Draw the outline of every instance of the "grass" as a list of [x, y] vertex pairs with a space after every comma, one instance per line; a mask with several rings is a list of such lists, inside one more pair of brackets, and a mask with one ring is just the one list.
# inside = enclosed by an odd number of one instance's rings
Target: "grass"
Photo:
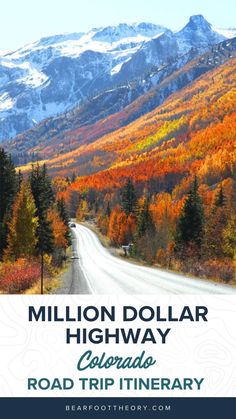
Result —
[[[44, 294], [50, 294], [52, 290], [53, 290], [59, 287], [60, 283], [58, 276], [50, 278], [45, 278], [44, 283]], [[41, 283], [39, 279], [36, 284], [24, 292], [24, 294], [28, 295], [37, 294], [41, 294]]]
[[[70, 262], [70, 258], [68, 257], [64, 265], [60, 268], [53, 268], [51, 271], [51, 278], [47, 277], [45, 277], [44, 282], [44, 294], [52, 294], [53, 291], [61, 286], [61, 276], [68, 270]], [[35, 284], [30, 288], [24, 292], [24, 294], [29, 295], [37, 294], [41, 294], [41, 280], [39, 279], [36, 284]], [[68, 252], [68, 256], [70, 256], [71, 252], [71, 248], [69, 248]]]

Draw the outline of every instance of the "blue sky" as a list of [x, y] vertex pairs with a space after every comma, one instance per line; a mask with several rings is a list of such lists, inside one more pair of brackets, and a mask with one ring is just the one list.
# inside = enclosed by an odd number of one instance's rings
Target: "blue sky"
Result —
[[215, 26], [222, 27], [236, 27], [236, 4], [235, 0], [39, 0], [5, 0], [1, 2], [0, 15], [0, 51], [12, 50], [45, 36], [67, 32], [75, 32], [86, 31], [93, 27], [112, 25], [122, 22], [126, 22], [145, 21], [162, 24], [172, 29], [178, 29], [184, 26], [187, 22], [190, 15], [197, 14], [203, 14], [207, 20]]

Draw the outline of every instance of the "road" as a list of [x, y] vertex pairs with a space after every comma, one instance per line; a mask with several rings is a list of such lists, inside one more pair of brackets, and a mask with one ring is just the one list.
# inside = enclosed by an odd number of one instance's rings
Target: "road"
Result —
[[91, 288], [90, 288], [86, 278], [84, 275], [80, 265], [80, 262], [78, 250], [78, 243], [77, 234], [75, 233], [76, 229], [72, 229], [72, 257], [70, 266], [68, 270], [62, 275], [60, 288], [53, 290], [53, 294], [91, 294]]
[[75, 257], [73, 261], [70, 273], [70, 281], [67, 274], [66, 286], [56, 293], [81, 294], [119, 294], [123, 293], [130, 294], [231, 294], [236, 294], [236, 287], [232, 287], [205, 280], [195, 279], [174, 273], [159, 269], [146, 267], [123, 260], [110, 254], [108, 250], [104, 248], [95, 233], [88, 228], [77, 223], [75, 228], [72, 229], [74, 237], [73, 242], [73, 253]]

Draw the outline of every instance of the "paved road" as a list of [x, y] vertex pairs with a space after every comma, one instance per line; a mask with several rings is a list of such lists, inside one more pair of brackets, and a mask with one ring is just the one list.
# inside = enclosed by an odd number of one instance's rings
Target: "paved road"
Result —
[[236, 288], [211, 282], [205, 280], [195, 279], [172, 273], [159, 269], [140, 266], [121, 259], [111, 255], [107, 249], [103, 247], [96, 234], [89, 229], [81, 225], [77, 224], [73, 231], [74, 236], [73, 249], [74, 254], [80, 257], [74, 260], [66, 288], [63, 292], [63, 287], [58, 293], [72, 293], [76, 294], [80, 293], [109, 294], [118, 294], [122, 293], [131, 294], [150, 294], [154, 293], [159, 294], [229, 294], [236, 293]]
[[61, 279], [61, 286], [52, 293], [56, 294], [91, 294], [91, 290], [88, 285], [87, 281], [81, 269], [80, 264], [78, 250], [78, 245], [77, 236], [72, 228], [72, 255], [73, 259], [71, 259], [71, 263], [69, 269], [63, 275]]

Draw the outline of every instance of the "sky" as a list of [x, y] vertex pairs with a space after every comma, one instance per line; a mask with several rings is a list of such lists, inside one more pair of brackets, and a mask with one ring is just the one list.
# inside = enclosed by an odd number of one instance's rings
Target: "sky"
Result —
[[129, 23], [136, 22], [149, 22], [161, 24], [169, 28], [174, 30], [182, 28], [188, 21], [190, 16], [196, 14], [203, 14], [206, 19], [215, 26], [225, 28], [232, 27], [236, 27], [236, 4], [235, 0], [0, 0], [0, 51], [11, 51], [46, 36], [70, 32], [85, 32], [94, 27], [98, 27], [112, 25], [125, 22]]

